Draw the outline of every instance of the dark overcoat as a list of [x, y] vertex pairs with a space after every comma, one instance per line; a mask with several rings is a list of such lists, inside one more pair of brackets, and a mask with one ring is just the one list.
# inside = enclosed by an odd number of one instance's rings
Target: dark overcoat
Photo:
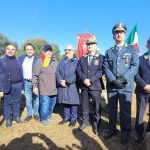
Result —
[[[73, 58], [69, 60], [66, 59], [68, 58], [64, 58], [59, 64], [56, 72], [56, 76], [58, 91], [58, 103], [71, 104], [77, 104], [81, 103], [79, 101], [79, 97], [78, 92], [76, 86], [76, 73], [75, 73], [77, 65], [78, 62], [76, 58]], [[65, 88], [60, 85], [60, 81], [62, 80], [63, 80], [67, 81], [70, 85], [69, 86]]]

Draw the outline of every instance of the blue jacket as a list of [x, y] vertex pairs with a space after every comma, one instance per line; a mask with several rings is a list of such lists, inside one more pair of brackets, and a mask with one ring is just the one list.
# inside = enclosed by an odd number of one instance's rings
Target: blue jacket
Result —
[[99, 90], [98, 91], [102, 90], [102, 85], [101, 87], [100, 79], [102, 76], [102, 72], [103, 56], [99, 54], [97, 55], [95, 55], [92, 60], [89, 66], [88, 63], [88, 55], [81, 57], [81, 58], [78, 63], [76, 73], [77, 71], [77, 75], [80, 81], [78, 82], [80, 83], [79, 88], [83, 89], [88, 88], [88, 87], [85, 86], [84, 83], [83, 83], [85, 79], [91, 79], [89, 80], [93, 83], [92, 84], [89, 88], [90, 91], [91, 90], [95, 91]]
[[[0, 91], [5, 92], [3, 93], [8, 93], [10, 90], [12, 85], [10, 76], [10, 72], [9, 72], [6, 60], [6, 59], [5, 55], [4, 57], [0, 59]], [[20, 75], [21, 77], [23, 82], [23, 75], [22, 68], [18, 60], [19, 68], [17, 69], [20, 69], [19, 73], [20, 71]], [[24, 86], [22, 81], [22, 89], [24, 89]]]
[[135, 93], [138, 94], [147, 94], [144, 89], [144, 86], [145, 88], [146, 84], [150, 84], [150, 64], [149, 55], [147, 51], [145, 54], [140, 57], [139, 58], [139, 67], [138, 72], [135, 77], [136, 87]]
[[[22, 55], [19, 57], [19, 61], [21, 65], [22, 65], [26, 56], [26, 54], [25, 54], [23, 55]], [[33, 66], [38, 58], [39, 58], [35, 53], [34, 56], [32, 67], [33, 69]]]
[[[65, 59], [62, 60], [59, 64], [56, 72], [56, 76], [58, 89], [58, 103], [71, 104], [77, 104], [81, 103], [79, 101], [79, 97], [78, 92], [76, 86], [76, 75], [75, 73], [77, 65], [78, 62], [76, 58], [72, 58], [72, 59], [67, 61], [66, 57]], [[66, 80], [69, 84], [69, 86], [65, 88], [60, 85], [60, 80]]]
[[[107, 50], [105, 56], [103, 67], [104, 69], [104, 73], [107, 79], [107, 90], [110, 91], [118, 91], [116, 90], [123, 91], [132, 92], [134, 89], [134, 77], [136, 74], [138, 69], [139, 63], [138, 55], [137, 54], [134, 46], [132, 45], [124, 45], [119, 53], [117, 50], [117, 47], [115, 46]], [[115, 89], [111, 84], [111, 83], [114, 79], [115, 81], [117, 77], [122, 76], [127, 80], [127, 83], [123, 89]]]

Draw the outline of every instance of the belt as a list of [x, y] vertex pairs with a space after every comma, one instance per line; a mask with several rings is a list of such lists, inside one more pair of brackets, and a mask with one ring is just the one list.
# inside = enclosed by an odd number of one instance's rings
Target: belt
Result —
[[24, 79], [25, 81], [32, 82], [32, 79]]
[[12, 84], [16, 84], [21, 82], [23, 81], [12, 81]]

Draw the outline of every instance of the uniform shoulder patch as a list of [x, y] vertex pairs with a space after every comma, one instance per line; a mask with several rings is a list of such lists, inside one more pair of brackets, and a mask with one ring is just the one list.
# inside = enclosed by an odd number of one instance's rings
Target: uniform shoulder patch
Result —
[[110, 48], [110, 49], [114, 50], [114, 46]]

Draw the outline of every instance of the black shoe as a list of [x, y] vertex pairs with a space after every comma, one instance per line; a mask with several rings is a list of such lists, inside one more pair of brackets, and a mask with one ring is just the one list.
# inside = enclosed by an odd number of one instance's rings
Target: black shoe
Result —
[[23, 123], [22, 122], [19, 117], [18, 117], [14, 119], [15, 122], [19, 124]]
[[12, 121], [8, 120], [6, 122], [6, 128], [10, 128], [12, 125]]
[[122, 137], [121, 139], [121, 143], [122, 145], [126, 145], [129, 141], [129, 138], [126, 138]]
[[91, 124], [88, 123], [84, 123], [80, 125], [78, 129], [80, 130], [84, 130], [84, 129]]
[[76, 123], [76, 120], [74, 120], [70, 122], [69, 127], [74, 127]]
[[103, 137], [105, 139], [111, 138], [112, 136], [116, 135], [116, 132], [112, 131], [113, 130], [110, 130], [106, 131]]
[[69, 119], [63, 119], [60, 123], [59, 121], [59, 125], [63, 125], [64, 123], [69, 122]]
[[135, 136], [135, 138], [134, 138], [136, 142], [140, 143], [140, 141], [141, 143], [143, 139], [143, 135], [140, 135], [136, 133]]
[[27, 122], [31, 120], [32, 118], [32, 116], [27, 116], [24, 121]]
[[39, 116], [37, 115], [35, 115], [34, 118], [37, 122], [39, 120]]

